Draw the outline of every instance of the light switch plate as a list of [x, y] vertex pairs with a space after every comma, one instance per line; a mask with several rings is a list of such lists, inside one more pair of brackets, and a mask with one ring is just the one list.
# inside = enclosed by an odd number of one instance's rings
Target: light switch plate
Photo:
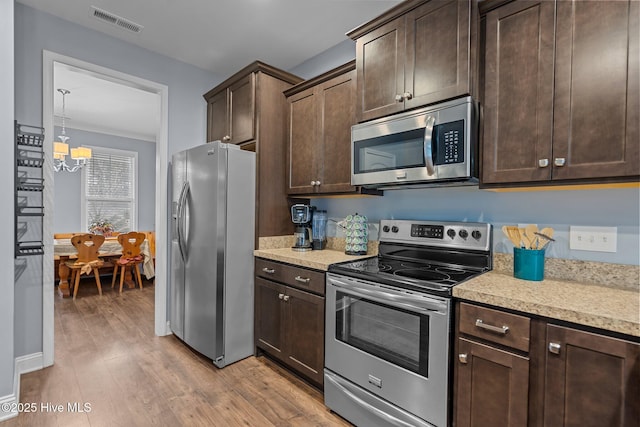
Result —
[[613, 253], [617, 252], [617, 227], [600, 227], [578, 226], [570, 226], [570, 249], [577, 250], [604, 252], [609, 252]]

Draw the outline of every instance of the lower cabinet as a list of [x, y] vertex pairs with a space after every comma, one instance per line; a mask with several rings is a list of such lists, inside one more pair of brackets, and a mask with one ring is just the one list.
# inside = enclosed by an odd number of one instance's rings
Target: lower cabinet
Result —
[[640, 426], [640, 344], [592, 333], [555, 325], [547, 325], [547, 355], [545, 365], [544, 404], [544, 426]]
[[298, 288], [304, 286], [312, 290], [317, 288], [317, 282], [324, 281], [324, 273], [284, 264], [256, 259], [255, 297], [255, 341], [256, 349], [267, 353], [317, 385], [322, 387], [323, 381], [324, 355], [324, 313], [325, 303], [324, 292], [317, 294]]
[[531, 426], [542, 427], [597, 426], [638, 427], [640, 423], [640, 344], [626, 340], [559, 325], [547, 321], [466, 303], [458, 303], [454, 371], [455, 380], [454, 413], [454, 426]]
[[462, 338], [458, 338], [459, 353], [458, 384], [456, 426], [511, 426], [515, 427], [527, 425], [529, 368], [529, 358], [521, 356], [499, 349]]

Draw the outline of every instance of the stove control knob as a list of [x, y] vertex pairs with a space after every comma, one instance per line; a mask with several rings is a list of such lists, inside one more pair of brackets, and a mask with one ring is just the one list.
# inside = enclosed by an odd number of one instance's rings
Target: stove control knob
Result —
[[391, 230], [393, 233], [397, 233], [399, 230], [400, 229], [396, 226], [392, 226]]
[[383, 226], [383, 232], [388, 232], [390, 231], [390, 227], [388, 225], [384, 225], [386, 226]]
[[454, 229], [448, 229], [447, 231], [447, 235], [452, 239], [454, 239], [456, 235], [456, 233]]
[[474, 239], [478, 240], [480, 239], [482, 235], [480, 231], [479, 230], [475, 230], [471, 232], [473, 233], [471, 234]]
[[467, 240], [468, 234], [467, 230], [463, 229], [461, 229], [458, 234], [459, 234], [460, 237]]

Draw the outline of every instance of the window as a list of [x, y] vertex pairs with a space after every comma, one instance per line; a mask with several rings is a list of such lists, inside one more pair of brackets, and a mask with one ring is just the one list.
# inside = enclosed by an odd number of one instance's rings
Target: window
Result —
[[82, 220], [86, 230], [90, 230], [92, 224], [99, 222], [107, 222], [111, 224], [113, 231], [126, 232], [137, 229], [137, 205], [136, 201], [137, 183], [137, 152], [119, 150], [101, 147], [91, 147], [93, 151], [90, 159], [82, 170], [83, 177], [82, 200]]

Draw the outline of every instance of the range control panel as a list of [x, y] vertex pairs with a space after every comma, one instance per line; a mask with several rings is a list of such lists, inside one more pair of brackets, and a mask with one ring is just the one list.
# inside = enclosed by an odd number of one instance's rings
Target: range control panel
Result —
[[487, 223], [463, 222], [444, 222], [400, 220], [380, 220], [380, 241], [411, 244], [422, 244], [426, 245], [486, 251], [490, 250], [492, 239], [492, 225]]

